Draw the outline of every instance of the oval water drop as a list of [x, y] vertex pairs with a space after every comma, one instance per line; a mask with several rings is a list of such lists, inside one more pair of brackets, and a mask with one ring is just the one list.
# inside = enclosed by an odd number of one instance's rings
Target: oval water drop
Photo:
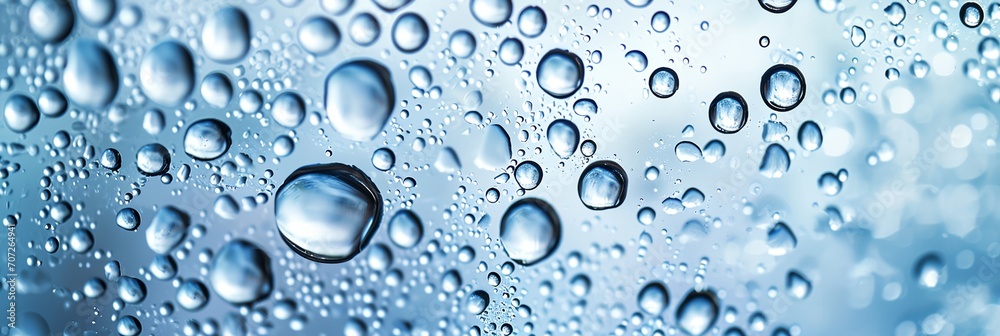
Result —
[[394, 90], [389, 72], [384, 66], [373, 61], [365, 60], [357, 60], [343, 63], [330, 72], [326, 80], [324, 102], [328, 118], [333, 128], [346, 139], [354, 141], [367, 141], [372, 139], [381, 132], [393, 109], [395, 102]]
[[187, 48], [177, 42], [167, 41], [156, 45], [145, 54], [141, 62], [139, 69], [140, 84], [144, 94], [155, 103], [167, 106], [176, 106], [186, 99], [193, 89], [195, 80], [195, 67], [193, 58]]
[[405, 13], [397, 18], [392, 28], [392, 40], [397, 49], [405, 53], [412, 53], [421, 49], [426, 43], [429, 37], [429, 29], [427, 24], [423, 18], [417, 14], [413, 13]]
[[235, 305], [239, 305], [254, 302], [267, 297], [273, 288], [273, 278], [270, 258], [266, 252], [254, 244], [242, 239], [236, 239], [227, 243], [220, 248], [212, 261], [208, 276], [208, 280], [215, 293], [224, 300]]
[[535, 198], [523, 198], [510, 205], [503, 215], [500, 225], [500, 239], [504, 252], [516, 263], [527, 266], [537, 263], [549, 256], [557, 247], [561, 238], [561, 222], [554, 209], [545, 201]]
[[67, 52], [66, 66], [63, 72], [62, 82], [67, 96], [74, 102], [88, 108], [102, 108], [111, 102], [117, 93], [119, 86], [119, 80], [118, 69], [113, 57], [106, 47], [98, 42], [85, 39], [77, 39]]
[[185, 153], [193, 158], [206, 161], [213, 160], [222, 156], [227, 152], [232, 143], [230, 127], [222, 121], [215, 119], [205, 119], [194, 122], [190, 125], [185, 133], [183, 141]]
[[546, 53], [539, 62], [536, 72], [537, 81], [541, 89], [553, 97], [561, 99], [571, 96], [575, 93], [582, 87], [584, 78], [583, 65], [582, 61], [577, 55], [562, 49], [553, 49]]
[[575, 153], [580, 141], [580, 132], [576, 125], [571, 121], [564, 119], [560, 119], [552, 122], [549, 126], [546, 134], [549, 144], [558, 157], [562, 159], [568, 159]]
[[403, 209], [396, 212], [388, 223], [388, 235], [391, 241], [400, 248], [408, 249], [414, 247], [421, 239], [423, 235], [423, 227], [422, 222], [418, 216], [412, 211], [407, 209]]
[[791, 65], [783, 64], [778, 64], [768, 69], [761, 78], [761, 96], [768, 107], [776, 111], [790, 111], [800, 104], [804, 98], [806, 93], [806, 83], [802, 74], [797, 68]]
[[715, 323], [718, 317], [719, 311], [719, 303], [714, 292], [709, 289], [704, 291], [691, 291], [680, 304], [677, 309], [675, 318], [679, 327], [685, 332], [691, 335], [697, 336], [702, 335], [709, 331]]
[[628, 186], [628, 179], [625, 171], [618, 163], [611, 161], [598, 161], [591, 164], [585, 168], [580, 178], [578, 185], [578, 191], [580, 199], [586, 207], [595, 210], [602, 210], [614, 208], [620, 206], [626, 198]]
[[251, 43], [250, 22], [246, 14], [240, 9], [233, 7], [225, 7], [215, 12], [205, 20], [201, 33], [201, 42], [204, 53], [208, 58], [221, 63], [233, 63], [241, 60], [248, 53]]
[[709, 114], [709, 120], [715, 130], [724, 134], [729, 134], [739, 132], [746, 124], [749, 118], [749, 113], [746, 101], [736, 92], [729, 91], [721, 93], [714, 98], [710, 105]]
[[759, 172], [764, 176], [770, 178], [781, 178], [786, 172], [787, 174], [790, 164], [790, 159], [789, 154], [785, 148], [778, 144], [770, 144], [765, 151], [760, 163]]

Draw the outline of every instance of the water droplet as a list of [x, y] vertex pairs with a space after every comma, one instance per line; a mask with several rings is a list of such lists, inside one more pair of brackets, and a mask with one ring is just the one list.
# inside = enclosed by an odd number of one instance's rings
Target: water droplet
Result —
[[862, 27], [858, 26], [853, 26], [851, 29], [850, 41], [855, 47], [859, 47], [865, 42], [866, 38], [866, 32]]
[[944, 262], [938, 254], [934, 253], [927, 253], [918, 260], [913, 271], [913, 275], [916, 282], [921, 286], [927, 288], [936, 288], [943, 284], [946, 277], [946, 270]]
[[585, 168], [580, 178], [578, 185], [579, 198], [586, 207], [595, 210], [603, 210], [619, 207], [625, 200], [628, 187], [628, 179], [625, 171], [618, 163], [611, 161], [598, 161], [591, 164]]
[[543, 176], [542, 168], [536, 163], [532, 161], [524, 161], [517, 165], [514, 174], [515, 180], [522, 189], [529, 190], [535, 189], [540, 183]]
[[157, 143], [152, 143], [142, 147], [137, 151], [136, 158], [136, 164], [140, 173], [151, 176], [163, 175], [169, 168], [171, 160], [171, 156], [168, 150], [163, 146]]
[[207, 18], [201, 32], [201, 42], [205, 55], [216, 62], [225, 63], [234, 63], [241, 60], [248, 53], [251, 43], [250, 23], [246, 14], [240, 9], [233, 7], [225, 7], [217, 11]]
[[145, 234], [147, 244], [151, 250], [158, 254], [166, 254], [179, 245], [186, 236], [189, 225], [190, 217], [184, 212], [171, 206], [164, 206], [159, 209], [156, 214], [151, 223], [147, 228]]
[[759, 172], [764, 176], [770, 178], [780, 178], [788, 171], [790, 164], [790, 158], [788, 153], [785, 148], [778, 144], [770, 144], [767, 148], [761, 161], [759, 168]]
[[725, 154], [726, 150], [725, 145], [721, 141], [717, 140], [710, 140], [705, 146], [702, 152], [703, 158], [705, 162], [712, 163], [716, 162], [722, 159]]
[[715, 293], [709, 290], [703, 291], [691, 291], [679, 305], [676, 312], [676, 320], [679, 327], [685, 332], [691, 335], [702, 335], [709, 331], [716, 321], [719, 313], [719, 305]]
[[372, 159], [372, 163], [375, 168], [382, 171], [387, 171], [393, 167], [395, 163], [395, 155], [390, 149], [386, 148], [379, 148], [373, 152]]
[[637, 220], [643, 225], [651, 225], [655, 219], [656, 215], [655, 210], [649, 207], [645, 207], [640, 209], [637, 215]]
[[984, 11], [980, 4], [975, 1], [969, 1], [962, 5], [959, 11], [960, 18], [964, 26], [971, 28], [976, 28], [980, 26], [984, 19]]
[[651, 18], [651, 28], [656, 32], [660, 33], [665, 32], [669, 28], [671, 23], [671, 19], [668, 13], [661, 11], [657, 11]]
[[796, 299], [801, 300], [809, 296], [812, 288], [811, 282], [804, 276], [795, 271], [791, 271], [787, 274], [786, 283], [786, 291], [788, 295]]
[[116, 330], [120, 335], [125, 336], [133, 336], [138, 335], [142, 332], [142, 327], [140, 321], [135, 317], [131, 315], [127, 315], [118, 320], [116, 327]]
[[68, 105], [67, 97], [59, 89], [52, 87], [48, 87], [41, 90], [38, 99], [38, 107], [40, 112], [47, 117], [56, 118], [62, 116], [67, 111]]
[[186, 99], [193, 89], [195, 82], [195, 67], [193, 58], [187, 48], [177, 42], [167, 41], [156, 45], [146, 53], [141, 62], [139, 70], [140, 83], [144, 94], [151, 100], [156, 103], [167, 106], [176, 106]]
[[[73, 232], [70, 236], [69, 243], [69, 247], [74, 251], [78, 253], [85, 253], [89, 251], [93, 248], [94, 242], [94, 238], [92, 233], [88, 230], [83, 228], [80, 228], [73, 231]], [[59, 220], [59, 222], [63, 222], [66, 220], [64, 218], [63, 220]]]
[[429, 37], [429, 29], [427, 24], [423, 18], [417, 14], [413, 13], [405, 13], [398, 17], [392, 27], [392, 40], [397, 49], [405, 53], [411, 53], [420, 50], [426, 43]]
[[666, 67], [662, 67], [653, 71], [649, 79], [649, 88], [653, 95], [659, 98], [668, 98], [674, 95], [679, 87], [679, 78], [674, 70]]
[[212, 107], [221, 108], [227, 106], [234, 96], [234, 91], [232, 83], [226, 74], [221, 72], [214, 72], [205, 76], [201, 82], [200, 93], [203, 99]]
[[333, 128], [346, 139], [356, 141], [367, 141], [379, 134], [389, 118], [395, 103], [395, 92], [391, 82], [388, 70], [383, 66], [373, 61], [363, 60], [357, 60], [341, 64], [330, 73], [326, 80], [325, 96], [324, 100], [328, 117]]
[[540, 8], [536, 6], [526, 6], [520, 13], [517, 20], [517, 25], [520, 33], [526, 37], [531, 38], [537, 37], [543, 33], [547, 24], [547, 18], [545, 12]]
[[289, 128], [294, 128], [300, 125], [305, 118], [306, 112], [305, 102], [299, 94], [290, 91], [280, 93], [273, 101], [271, 105], [271, 113], [272, 117], [277, 124]]
[[133, 208], [127, 207], [123, 208], [116, 213], [116, 224], [123, 229], [133, 231], [137, 229], [141, 223], [141, 218], [139, 212]]
[[177, 290], [176, 297], [177, 304], [189, 311], [196, 311], [201, 309], [208, 303], [209, 297], [208, 291], [204, 284], [197, 280], [189, 279], [183, 281]]
[[468, 58], [475, 52], [476, 46], [476, 41], [474, 36], [468, 30], [459, 30], [451, 33], [449, 40], [449, 49], [457, 58]]
[[74, 102], [85, 107], [94, 108], [101, 108], [110, 103], [117, 93], [119, 85], [118, 69], [110, 52], [101, 43], [91, 40], [81, 39], [76, 41], [68, 51], [65, 70], [62, 78], [66, 95]]
[[309, 260], [326, 263], [338, 263], [352, 259], [365, 247], [378, 228], [382, 214], [382, 196], [369, 177], [356, 167], [335, 163], [311, 165], [299, 168], [289, 176], [278, 190], [275, 197], [275, 221], [282, 238], [292, 250]]
[[188, 155], [198, 160], [213, 160], [220, 157], [226, 153], [231, 145], [231, 131], [228, 125], [223, 122], [216, 119], [202, 119], [191, 124], [185, 133], [183, 141], [185, 152]]
[[746, 124], [749, 118], [749, 113], [746, 102], [741, 95], [735, 92], [730, 91], [721, 93], [714, 98], [710, 105], [709, 114], [709, 118], [710, 122], [717, 132], [728, 134], [739, 132]]
[[[330, 14], [335, 15], [339, 15], [345, 13], [353, 4], [355, 0], [320, 0], [320, 4], [323, 10]], [[380, 4], [377, 1], [376, 4]]]
[[775, 256], [782, 256], [794, 250], [797, 244], [797, 239], [790, 228], [784, 223], [778, 222], [768, 230], [767, 236], [768, 254]]
[[297, 38], [299, 43], [305, 51], [318, 56], [322, 56], [328, 54], [333, 51], [339, 46], [341, 39], [341, 33], [337, 25], [332, 21], [324, 17], [312, 17], [301, 23], [297, 32]]
[[113, 17], [117, 8], [116, 1], [114, 0], [77, 0], [76, 3], [77, 7], [77, 11], [82, 19], [91, 26], [100, 27], [108, 23]]
[[818, 180], [818, 186], [821, 191], [825, 194], [829, 196], [834, 196], [838, 194], [841, 190], [843, 183], [837, 176], [837, 175], [829, 172], [825, 172], [827, 173], [822, 174]]
[[381, 33], [381, 29], [377, 20], [374, 16], [368, 13], [361, 13], [353, 17], [349, 23], [349, 35], [355, 43], [361, 46], [368, 46], [374, 43], [378, 38]]
[[500, 226], [500, 236], [501, 244], [506, 254], [515, 262], [522, 265], [531, 265], [539, 262], [551, 254], [559, 244], [561, 236], [561, 225], [560, 220], [554, 209], [545, 201], [535, 198], [523, 198], [510, 205], [503, 215]]
[[768, 69], [761, 78], [761, 96], [768, 107], [776, 111], [790, 111], [800, 104], [804, 98], [806, 93], [806, 83], [800, 71], [795, 66], [784, 64], [778, 64]]
[[418, 216], [410, 210], [404, 209], [396, 212], [390, 220], [388, 224], [388, 235], [391, 241], [399, 247], [406, 249], [414, 247], [421, 239], [423, 235], [423, 227], [422, 222]]
[[[75, 23], [75, 18], [74, 13], [68, 1], [52, 0], [38, 0], [31, 3], [27, 14], [29, 28], [41, 39], [47, 42], [59, 42], [66, 38], [70, 33]], [[13, 15], [9, 13], [5, 15]]]
[[906, 12], [904, 7], [898, 2], [894, 2], [889, 5], [883, 10], [890, 24], [898, 26], [902, 23], [906, 16]]
[[492, 27], [497, 27], [505, 23], [511, 17], [513, 10], [513, 4], [511, 0], [470, 0], [470, 10], [474, 18], [482, 24]]
[[133, 303], [133, 304], [142, 302], [145, 298], [147, 294], [146, 285], [141, 280], [127, 276], [120, 276], [117, 280], [118, 297], [127, 303]]
[[467, 296], [465, 305], [466, 311], [476, 316], [486, 310], [490, 302], [489, 294], [485, 291], [481, 290], [476, 290]]
[[485, 136], [481, 142], [475, 162], [478, 167], [483, 169], [492, 170], [498, 169], [507, 165], [512, 156], [510, 139], [503, 127], [497, 124], [494, 124], [487, 127]]
[[378, 7], [387, 12], [392, 12], [410, 3], [413, 0], [372, 0]]
[[273, 286], [273, 279], [270, 258], [265, 251], [252, 243], [241, 239], [236, 239], [227, 243], [220, 248], [212, 261], [211, 268], [208, 275], [208, 280], [213, 290], [219, 297], [228, 302], [237, 305], [254, 302], [266, 297], [270, 294]]
[[584, 78], [583, 65], [582, 60], [576, 55], [566, 50], [560, 49], [553, 49], [546, 53], [540, 60], [536, 73], [537, 80], [540, 88], [553, 97], [561, 99], [571, 96], [579, 90], [582, 86]]
[[15, 133], [24, 133], [29, 131], [37, 125], [41, 116], [39, 109], [35, 102], [30, 98], [21, 94], [14, 94], [9, 97], [4, 105], [3, 114], [4, 123], [8, 129]]
[[810, 120], [803, 123], [800, 127], [798, 134], [798, 140], [801, 147], [808, 151], [815, 151], [819, 149], [823, 142], [823, 136], [818, 124]]
[[766, 10], [772, 13], [782, 13], [786, 12], [794, 6], [797, 0], [758, 0], [761, 7]]
[[580, 141], [580, 137], [579, 130], [573, 122], [565, 119], [559, 119], [552, 122], [549, 126], [547, 132], [547, 138], [552, 149], [560, 158], [565, 159], [570, 158], [578, 146]]
[[514, 65], [520, 62], [524, 54], [524, 45], [518, 38], [507, 38], [501, 42], [498, 52], [498, 56], [501, 62], [507, 65]]
[[689, 141], [680, 141], [675, 147], [675, 154], [678, 160], [682, 162], [692, 162], [697, 161], [701, 159], [703, 154], [702, 151], [697, 144]]
[[645, 70], [648, 65], [648, 60], [645, 54], [637, 50], [633, 50], [626, 53], [625, 57], [626, 61], [636, 72], [640, 72]]
[[655, 316], [660, 315], [666, 308], [669, 304], [669, 295], [665, 286], [659, 282], [650, 282], [642, 288], [638, 295], [637, 303], [640, 309], [646, 313]]

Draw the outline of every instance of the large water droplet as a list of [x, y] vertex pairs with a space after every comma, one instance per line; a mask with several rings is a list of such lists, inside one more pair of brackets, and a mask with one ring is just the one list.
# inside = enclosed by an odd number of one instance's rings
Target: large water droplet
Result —
[[391, 241], [396, 245], [404, 249], [414, 247], [421, 239], [423, 235], [423, 227], [422, 222], [418, 216], [412, 211], [407, 209], [403, 209], [396, 212], [388, 223], [388, 235]]
[[24, 133], [29, 131], [37, 125], [41, 116], [39, 108], [31, 98], [21, 94], [14, 94], [9, 97], [4, 105], [3, 112], [3, 120], [8, 129], [15, 133]]
[[249, 50], [251, 42], [250, 22], [246, 14], [240, 9], [233, 7], [225, 7], [217, 11], [207, 18], [202, 28], [201, 35], [201, 42], [205, 55], [216, 62], [225, 63], [233, 63], [242, 59]]
[[763, 176], [770, 178], [780, 178], [788, 171], [790, 164], [790, 158], [788, 153], [780, 144], [770, 144], [765, 151], [764, 155], [761, 160], [759, 171]]
[[665, 286], [659, 282], [650, 282], [642, 288], [638, 295], [637, 304], [642, 311], [653, 316], [657, 316], [665, 310], [669, 303], [669, 295]]
[[198, 160], [213, 160], [225, 154], [228, 150], [232, 142], [231, 137], [231, 131], [228, 125], [223, 122], [216, 119], [204, 119], [192, 123], [188, 128], [185, 134], [183, 142], [186, 154]]
[[535, 198], [523, 198], [510, 205], [503, 215], [500, 226], [500, 238], [503, 249], [512, 260], [522, 265], [532, 265], [546, 258], [555, 250], [561, 240], [561, 222], [554, 209], [545, 201]]
[[221, 72], [214, 72], [205, 76], [202, 81], [200, 87], [200, 93], [205, 102], [212, 107], [221, 108], [227, 106], [234, 96], [234, 91], [232, 83], [227, 75]]
[[889, 5], [883, 10], [889, 22], [893, 25], [900, 25], [905, 18], [906, 14], [905, 8], [898, 2], [894, 2]]
[[648, 65], [648, 59], [644, 53], [637, 50], [633, 50], [626, 53], [625, 58], [626, 62], [637, 72], [644, 71]]
[[179, 245], [186, 236], [190, 218], [186, 213], [172, 206], [164, 206], [158, 210], [150, 225], [147, 227], [145, 235], [147, 244], [151, 250], [158, 254], [167, 254], [174, 248]]
[[968, 1], [959, 9], [959, 16], [964, 26], [971, 28], [976, 28], [981, 25], [985, 17], [983, 9], [980, 4], [975, 1]]
[[618, 163], [611, 161], [598, 161], [591, 164], [584, 169], [578, 184], [578, 190], [580, 199], [586, 207], [595, 210], [601, 210], [614, 208], [619, 206], [625, 201], [628, 184], [628, 180], [625, 171]]
[[800, 127], [798, 134], [798, 140], [801, 147], [808, 151], [815, 151], [819, 149], [823, 142], [823, 136], [818, 124], [813, 121], [805, 121]]
[[372, 44], [377, 40], [381, 33], [381, 28], [376, 18], [369, 13], [360, 13], [350, 20], [348, 31], [352, 41], [361, 46], [368, 46]]
[[543, 33], [547, 24], [547, 18], [545, 12], [540, 7], [534, 6], [526, 6], [520, 13], [517, 19], [517, 26], [522, 35], [529, 38], [537, 37]]
[[323, 17], [313, 17], [300, 24], [297, 33], [297, 40], [304, 50], [312, 54], [320, 56], [325, 55], [331, 52], [340, 44], [341, 38], [341, 34], [339, 29], [335, 23], [328, 19]]
[[273, 280], [270, 259], [266, 252], [250, 242], [240, 239], [236, 239], [227, 243], [218, 251], [213, 260], [211, 269], [208, 276], [208, 280], [215, 293], [225, 301], [238, 305], [253, 302], [266, 297], [270, 294], [273, 286]]
[[507, 38], [501, 42], [498, 52], [498, 56], [501, 62], [507, 65], [514, 65], [520, 62], [524, 54], [524, 46], [522, 42], [516, 38]]
[[470, 10], [474, 18], [484, 25], [495, 27], [502, 25], [511, 17], [513, 10], [513, 4], [511, 0], [470, 0]]
[[553, 97], [562, 99], [571, 96], [582, 87], [584, 76], [582, 60], [576, 55], [566, 50], [560, 49], [553, 49], [546, 53], [539, 62], [536, 73], [537, 80], [540, 88]]
[[133, 231], [137, 229], [141, 223], [141, 218], [139, 212], [133, 208], [125, 207], [127, 208], [123, 208], [116, 213], [116, 224], [123, 229]]
[[539, 185], [543, 176], [542, 168], [536, 163], [532, 161], [524, 161], [517, 165], [514, 174], [515, 180], [522, 189], [529, 190], [536, 189]]
[[423, 18], [417, 14], [413, 13], [405, 13], [397, 18], [392, 28], [392, 41], [398, 50], [408, 53], [412, 53], [422, 48], [426, 43], [429, 37], [429, 29], [427, 24]]
[[116, 0], [77, 0], [76, 3], [77, 7], [77, 11], [82, 19], [91, 26], [100, 27], [108, 23], [113, 17], [117, 8]]
[[468, 58], [475, 52], [476, 46], [476, 41], [474, 36], [468, 30], [457, 30], [450, 35], [448, 47], [455, 56], [459, 58]]
[[306, 112], [306, 108], [304, 100], [298, 93], [287, 91], [281, 93], [275, 97], [271, 105], [271, 115], [275, 122], [280, 125], [287, 128], [293, 128], [298, 127], [305, 118]]
[[159, 44], [148, 51], [143, 58], [139, 70], [140, 83], [144, 94], [151, 100], [156, 103], [168, 106], [176, 106], [186, 99], [193, 89], [195, 82], [195, 70], [194, 61], [188, 49], [177, 42], [168, 41]]
[[170, 166], [171, 158], [169, 151], [162, 145], [157, 143], [152, 143], [142, 147], [137, 151], [136, 158], [136, 164], [139, 171], [145, 175], [154, 176], [161, 175], [167, 172]]
[[110, 103], [117, 93], [119, 86], [119, 79], [117, 66], [110, 52], [101, 44], [95, 41], [83, 39], [84, 40], [76, 40], [67, 53], [66, 67], [63, 74], [63, 83], [66, 94], [71, 100], [82, 106], [92, 108], [101, 108]]
[[[32, 3], [28, 10], [28, 24], [30, 29], [41, 39], [47, 42], [60, 42], [68, 36], [74, 26], [75, 18], [74, 13], [68, 1], [64, 0], [37, 0]], [[8, 17], [7, 21], [9, 24], [12, 17]], [[4, 15], [12, 15], [10, 12]]]
[[767, 236], [768, 254], [775, 256], [782, 256], [794, 250], [797, 245], [797, 239], [791, 229], [785, 224], [785, 223], [779, 222], [767, 231]]
[[683, 331], [695, 336], [702, 335], [709, 331], [716, 321], [719, 313], [719, 306], [715, 293], [709, 290], [703, 291], [691, 291], [680, 304], [676, 312], [676, 320], [678, 325]]
[[481, 143], [475, 160], [475, 164], [482, 169], [493, 170], [506, 166], [511, 158], [511, 144], [510, 139], [503, 127], [497, 124], [489, 125], [485, 130], [486, 134]]
[[789, 111], [793, 109], [801, 103], [806, 93], [806, 83], [801, 73], [796, 67], [785, 64], [778, 64], [768, 69], [761, 78], [761, 95], [766, 105], [770, 108], [776, 111]]
[[746, 101], [736, 92], [729, 91], [721, 93], [714, 98], [710, 105], [709, 114], [709, 120], [715, 130], [724, 134], [729, 134], [738, 132], [745, 126], [749, 118], [749, 113]]
[[860, 47], [864, 43], [866, 39], [866, 32], [862, 27], [858, 26], [854, 26], [851, 28], [850, 39], [851, 43], [856, 47]]
[[564, 119], [559, 119], [552, 122], [549, 126], [547, 132], [547, 138], [550, 145], [554, 152], [562, 159], [567, 159], [572, 156], [579, 144], [580, 140], [579, 128], [571, 121]]
[[658, 33], [665, 32], [669, 27], [671, 23], [671, 19], [669, 14], [663, 11], [659, 11], [654, 13], [651, 19], [650, 25], [653, 30]]
[[943, 284], [946, 276], [946, 272], [945, 263], [937, 253], [929, 253], [922, 256], [916, 263], [913, 270], [913, 275], [915, 280], [920, 286], [928, 288], [936, 288]]
[[191, 279], [183, 280], [177, 290], [176, 301], [179, 306], [189, 311], [197, 311], [207, 305], [209, 298], [208, 290], [204, 284], [197, 280]]
[[326, 79], [326, 84], [324, 101], [327, 114], [333, 128], [346, 139], [356, 141], [366, 141], [370, 140], [380, 133], [391, 114], [395, 101], [394, 89], [391, 83], [389, 72], [385, 67], [373, 61], [363, 60], [357, 60], [342, 64], [333, 70]]
[[289, 176], [278, 190], [275, 197], [275, 221], [282, 238], [292, 250], [309, 260], [327, 263], [336, 263], [350, 260], [362, 250], [377, 230], [382, 214], [382, 196], [369, 177], [355, 167], [339, 163], [311, 165], [299, 168]]
[[674, 95], [679, 87], [679, 78], [674, 70], [666, 67], [662, 67], [654, 70], [651, 74], [648, 81], [650, 91], [655, 96], [659, 98], [668, 98]]
[[467, 296], [465, 305], [466, 311], [474, 315], [477, 315], [485, 311], [488, 306], [490, 302], [489, 294], [485, 291], [481, 290], [476, 290]]

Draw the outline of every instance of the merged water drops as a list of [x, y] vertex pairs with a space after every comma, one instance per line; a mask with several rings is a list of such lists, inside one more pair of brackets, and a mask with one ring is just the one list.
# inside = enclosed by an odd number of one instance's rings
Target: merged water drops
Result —
[[784, 64], [778, 64], [768, 69], [761, 78], [761, 95], [766, 105], [770, 108], [776, 111], [790, 111], [800, 104], [804, 98], [806, 93], [806, 83], [800, 71], [795, 66]]
[[577, 55], [562, 49], [552, 49], [545, 54], [539, 62], [536, 72], [537, 81], [541, 89], [553, 97], [561, 99], [571, 96], [575, 93], [582, 87], [584, 78], [584, 72], [582, 60]]
[[395, 92], [388, 70], [380, 64], [370, 60], [356, 60], [343, 63], [332, 70], [326, 79], [324, 101], [327, 116], [333, 129], [346, 139], [354, 141], [368, 141], [380, 133], [388, 120], [395, 104]]
[[558, 246], [561, 239], [562, 229], [559, 217], [549, 203], [537, 198], [522, 198], [509, 206], [502, 217], [499, 231], [500, 241], [504, 251], [510, 259], [519, 264], [528, 266], [538, 263], [550, 255]]
[[292, 250], [307, 259], [319, 262], [330, 263], [344, 262], [353, 258], [366, 246], [378, 228], [382, 214], [382, 197], [375, 185], [365, 173], [355, 167], [339, 163], [310, 165], [299, 168], [288, 177], [275, 194], [275, 221], [282, 238]]
[[614, 208], [620, 206], [625, 200], [628, 187], [628, 179], [624, 169], [618, 163], [611, 161], [597, 161], [587, 166], [581, 175], [578, 185], [578, 191], [580, 199], [586, 207], [595, 210], [602, 210]]
[[746, 124], [749, 118], [749, 112], [746, 101], [736, 92], [729, 91], [721, 93], [715, 97], [709, 106], [709, 120], [714, 129], [719, 132], [725, 134], [729, 134], [739, 132]]

